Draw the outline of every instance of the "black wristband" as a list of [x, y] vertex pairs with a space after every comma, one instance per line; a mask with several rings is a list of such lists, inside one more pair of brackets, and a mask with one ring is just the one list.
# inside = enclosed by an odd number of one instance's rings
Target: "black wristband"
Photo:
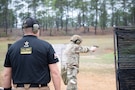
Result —
[[11, 86], [10, 88], [4, 88], [4, 90], [12, 90]]

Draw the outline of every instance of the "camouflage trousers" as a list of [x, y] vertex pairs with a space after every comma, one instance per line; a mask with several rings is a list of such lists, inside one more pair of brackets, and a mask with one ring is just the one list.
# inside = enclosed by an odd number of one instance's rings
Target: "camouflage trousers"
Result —
[[67, 89], [65, 90], [78, 90], [77, 85], [77, 76], [79, 69], [78, 71], [78, 67], [74, 66], [73, 66], [69, 68], [67, 68], [67, 81], [68, 81], [67, 85]]

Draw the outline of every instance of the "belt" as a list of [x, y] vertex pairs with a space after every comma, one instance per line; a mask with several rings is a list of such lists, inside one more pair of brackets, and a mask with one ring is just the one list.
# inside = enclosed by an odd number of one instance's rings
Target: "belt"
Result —
[[[46, 87], [48, 85], [46, 84], [28, 84], [30, 88], [31, 87]], [[25, 85], [26, 84], [22, 84], [18, 83], [20, 84], [16, 84], [16, 87], [24, 87]]]

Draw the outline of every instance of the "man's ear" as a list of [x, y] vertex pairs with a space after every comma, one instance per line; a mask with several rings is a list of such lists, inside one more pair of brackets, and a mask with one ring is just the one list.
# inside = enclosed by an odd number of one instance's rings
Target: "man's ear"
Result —
[[32, 30], [35, 35], [37, 33], [39, 29], [39, 25], [37, 24], [33, 24], [33, 26]]

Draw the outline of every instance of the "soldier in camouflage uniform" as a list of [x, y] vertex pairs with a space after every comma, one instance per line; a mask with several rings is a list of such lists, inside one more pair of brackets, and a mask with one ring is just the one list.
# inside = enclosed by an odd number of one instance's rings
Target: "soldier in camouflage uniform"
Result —
[[78, 35], [74, 35], [72, 36], [70, 41], [71, 41], [66, 47], [63, 53], [65, 61], [64, 59], [65, 62], [66, 60], [66, 64], [64, 65], [62, 65], [62, 69], [64, 66], [65, 71], [66, 69], [67, 75], [63, 74], [63, 75], [68, 76], [67, 77], [63, 79], [64, 76], [62, 78], [64, 81], [65, 85], [67, 85], [67, 90], [78, 90], [77, 87], [77, 75], [79, 71], [79, 53], [86, 53], [90, 51], [95, 51], [96, 49], [96, 47], [91, 47], [91, 48], [86, 46], [82, 46], [80, 45], [82, 41], [81, 37]]

